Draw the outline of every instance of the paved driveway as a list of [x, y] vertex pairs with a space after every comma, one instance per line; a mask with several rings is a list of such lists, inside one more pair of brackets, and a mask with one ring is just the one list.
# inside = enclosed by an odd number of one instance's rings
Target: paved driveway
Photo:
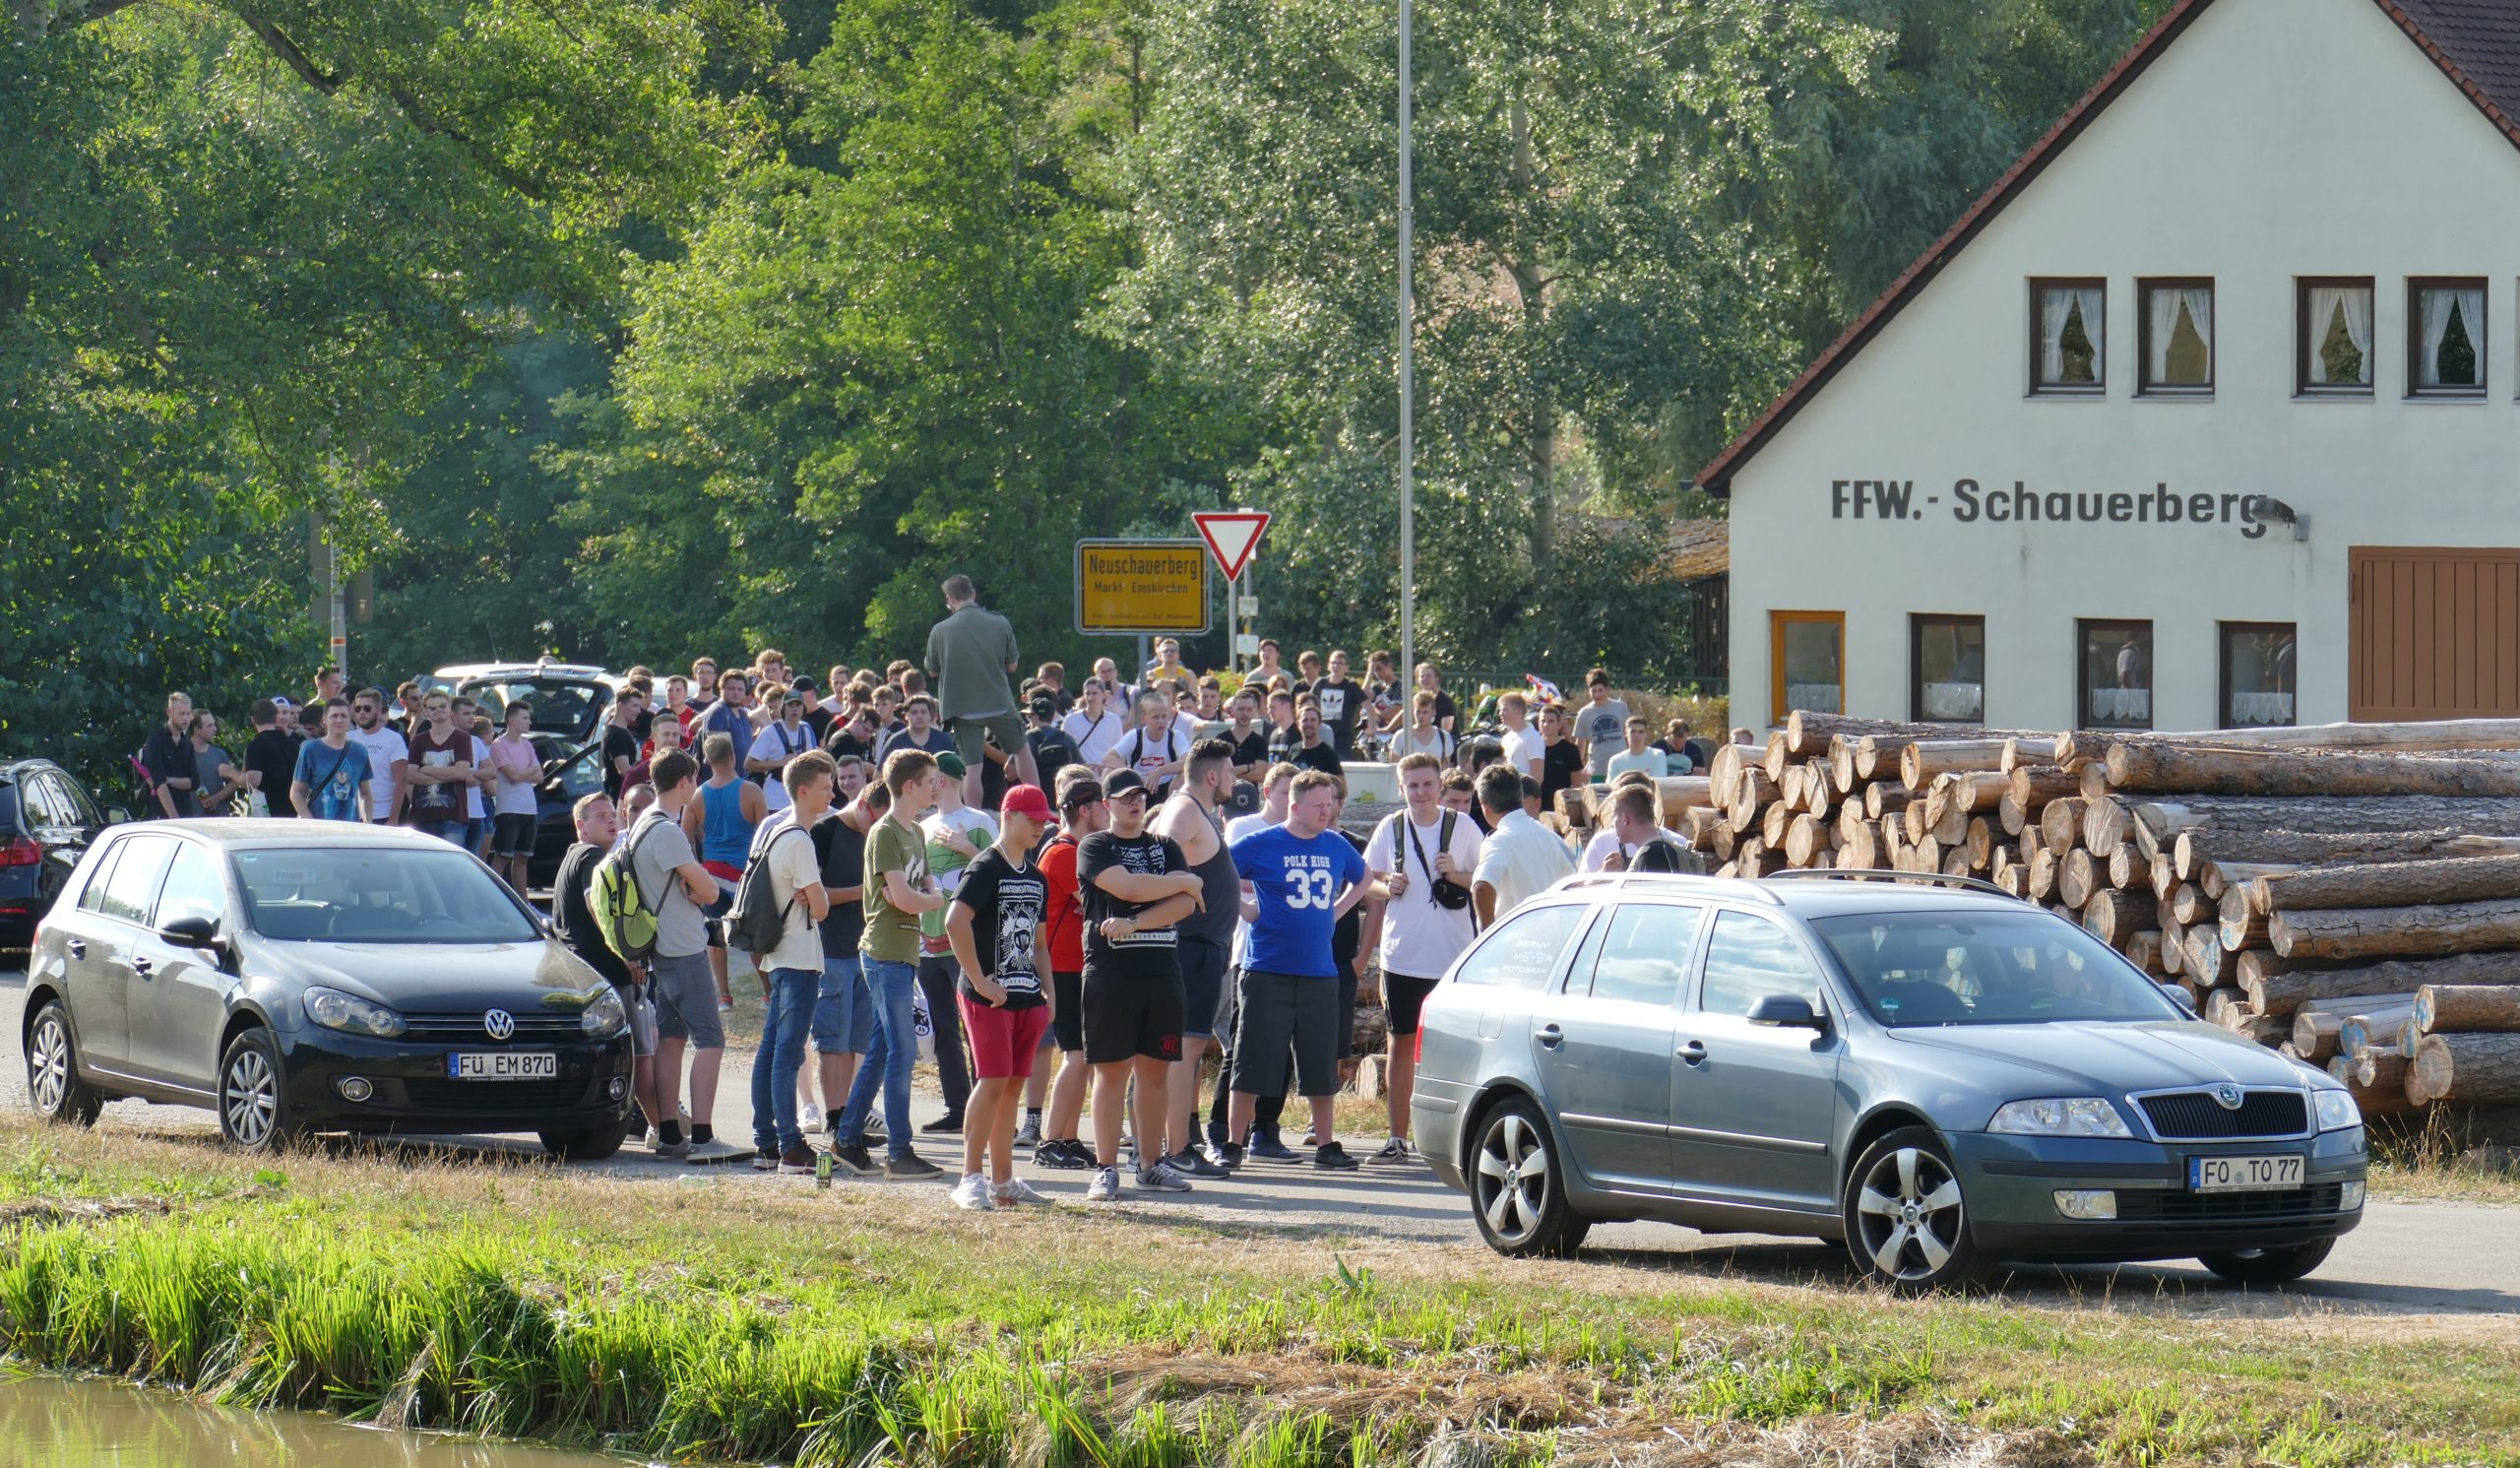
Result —
[[[2317, 1309], [2397, 1313], [2520, 1313], [2520, 1206], [2377, 1201], [2314, 1277], [2285, 1291], [2242, 1291], [2221, 1283], [2194, 1263], [2026, 1270], [2012, 1289], [2043, 1302], [2213, 1312]], [[1329, 1241], [1354, 1239], [1480, 1249], [1465, 1201], [1418, 1169], [1318, 1175], [1307, 1165], [1254, 1163], [1229, 1182], [1203, 1183], [1190, 1195], [1130, 1194], [1128, 1208], [1181, 1225], [1231, 1230], [1265, 1229]], [[1839, 1249], [1809, 1241], [1751, 1235], [1709, 1236], [1663, 1225], [1625, 1224], [1594, 1230], [1586, 1252], [1628, 1266], [1827, 1287], [1847, 1283], [1851, 1273]], [[26, 1108], [24, 1061], [17, 1043], [24, 991], [23, 971], [0, 974], [0, 1108]], [[163, 1134], [211, 1135], [216, 1125], [208, 1113], [123, 1101], [107, 1107], [100, 1125]], [[739, 1143], [748, 1140], [750, 1056], [729, 1053], [721, 1090], [723, 1130]], [[688, 1164], [659, 1162], [634, 1145], [598, 1168], [605, 1174], [663, 1186], [695, 1177]], [[460, 1138], [406, 1144], [482, 1154], [540, 1157], [539, 1144], [525, 1136]], [[810, 1180], [760, 1177], [740, 1164], [703, 1170], [710, 1186], [811, 1187]], [[1080, 1202], [1087, 1174], [1026, 1168], [1022, 1172], [1045, 1191]], [[960, 1138], [921, 1137], [922, 1154], [952, 1170]], [[937, 1097], [920, 1095], [915, 1108], [922, 1121], [942, 1113]], [[942, 1208], [944, 1188], [921, 1183]]]

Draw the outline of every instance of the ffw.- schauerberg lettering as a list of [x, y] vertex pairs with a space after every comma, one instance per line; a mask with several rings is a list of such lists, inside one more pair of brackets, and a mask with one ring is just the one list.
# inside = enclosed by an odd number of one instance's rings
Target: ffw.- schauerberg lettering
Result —
[[[2019, 479], [2008, 488], [1985, 488], [1976, 479], [1963, 478], [1952, 483], [1949, 516], [1958, 523], [1993, 522], [2101, 523], [2208, 526], [2238, 525], [2244, 538], [2260, 539], [2269, 527], [2256, 516], [2257, 495], [2236, 493], [2174, 492], [2165, 481], [2150, 491], [2035, 490]], [[1831, 481], [1832, 519], [1922, 520], [1942, 503], [1941, 494], [1917, 495], [1915, 480], [1839, 479]]]

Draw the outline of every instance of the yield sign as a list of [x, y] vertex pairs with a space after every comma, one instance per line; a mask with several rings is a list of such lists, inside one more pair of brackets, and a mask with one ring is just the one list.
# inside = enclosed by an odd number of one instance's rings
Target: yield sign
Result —
[[1249, 559], [1272, 517], [1266, 511], [1195, 512], [1192, 519], [1225, 577], [1229, 581], [1237, 578]]

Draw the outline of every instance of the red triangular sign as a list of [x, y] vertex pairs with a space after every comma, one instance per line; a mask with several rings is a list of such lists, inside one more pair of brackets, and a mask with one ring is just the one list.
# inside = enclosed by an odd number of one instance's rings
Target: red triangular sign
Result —
[[1271, 519], [1268, 512], [1194, 512], [1194, 522], [1227, 580], [1236, 579], [1248, 561]]

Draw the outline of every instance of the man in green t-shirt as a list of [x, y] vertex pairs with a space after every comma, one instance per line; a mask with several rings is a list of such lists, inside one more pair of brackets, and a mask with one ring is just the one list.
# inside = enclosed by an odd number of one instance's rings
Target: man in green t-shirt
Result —
[[[960, 1133], [972, 1083], [956, 992], [959, 970], [947, 937], [945, 912], [941, 909], [921, 915], [922, 939], [917, 979], [929, 1014], [940, 1087], [946, 1106], [945, 1115], [919, 1128], [924, 1134]], [[936, 808], [919, 824], [926, 838], [926, 865], [938, 892], [949, 904], [957, 893], [965, 867], [997, 840], [999, 822], [987, 809], [964, 803], [963, 794], [966, 766], [956, 753], [937, 754]]]
[[876, 1093], [863, 1075], [833, 1134], [833, 1155], [839, 1167], [857, 1176], [914, 1179], [942, 1177], [942, 1170], [916, 1156], [911, 1145], [910, 1109], [912, 1074], [917, 1052], [912, 1009], [921, 944], [920, 915], [943, 909], [947, 901], [929, 875], [926, 838], [918, 822], [936, 803], [937, 767], [934, 758], [917, 749], [901, 749], [884, 762], [883, 781], [892, 798], [891, 807], [866, 834], [862, 905], [866, 922], [860, 941], [861, 969], [879, 1018], [877, 1048], [863, 1062], [870, 1072], [880, 1066], [882, 1098], [887, 1118], [888, 1162], [878, 1168], [864, 1148], [863, 1133]]

